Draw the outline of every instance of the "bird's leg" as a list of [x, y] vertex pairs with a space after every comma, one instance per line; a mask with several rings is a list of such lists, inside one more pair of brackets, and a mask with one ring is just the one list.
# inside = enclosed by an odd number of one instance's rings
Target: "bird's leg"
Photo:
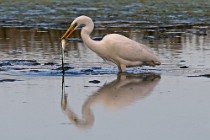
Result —
[[122, 81], [126, 79], [127, 73], [118, 73], [117, 78], [118, 81]]
[[122, 70], [120, 66], [118, 64], [118, 71], [119, 69], [118, 74], [123, 72], [122, 71]]
[[126, 66], [124, 64], [120, 64], [119, 66], [118, 64], [119, 73], [124, 73], [125, 71]]

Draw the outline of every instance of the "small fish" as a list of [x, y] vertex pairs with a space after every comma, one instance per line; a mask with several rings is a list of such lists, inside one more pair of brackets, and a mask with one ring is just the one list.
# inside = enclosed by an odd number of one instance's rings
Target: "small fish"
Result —
[[66, 45], [66, 40], [64, 39], [61, 40], [61, 45], [64, 52]]
[[62, 69], [63, 75], [65, 70], [64, 67], [64, 52], [66, 45], [66, 40], [64, 39], [61, 40], [62, 54]]

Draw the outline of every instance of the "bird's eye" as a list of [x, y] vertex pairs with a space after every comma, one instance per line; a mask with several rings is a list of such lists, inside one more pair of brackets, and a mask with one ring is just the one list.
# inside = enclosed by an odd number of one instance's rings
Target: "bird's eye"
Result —
[[73, 28], [76, 28], [78, 25], [78, 23], [74, 23], [76, 24], [73, 24]]

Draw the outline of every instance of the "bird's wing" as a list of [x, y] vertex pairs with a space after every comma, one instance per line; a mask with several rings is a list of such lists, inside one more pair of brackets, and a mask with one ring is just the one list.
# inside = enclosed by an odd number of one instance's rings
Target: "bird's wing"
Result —
[[109, 47], [109, 51], [110, 53], [119, 57], [125, 60], [132, 61], [149, 61], [154, 58], [154, 55], [151, 50], [144, 45], [134, 41], [124, 36], [116, 34], [112, 34], [111, 36], [110, 34], [111, 41], [109, 38], [108, 40], [110, 43]]

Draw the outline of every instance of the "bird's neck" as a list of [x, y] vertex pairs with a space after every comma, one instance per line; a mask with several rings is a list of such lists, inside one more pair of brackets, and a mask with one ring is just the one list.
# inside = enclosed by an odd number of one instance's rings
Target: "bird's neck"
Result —
[[89, 30], [91, 29], [87, 27], [83, 27], [81, 31], [81, 35], [82, 39], [86, 46], [99, 55], [101, 54], [102, 49], [99, 44], [100, 44], [100, 41], [96, 41], [91, 39], [90, 35], [93, 29]]

